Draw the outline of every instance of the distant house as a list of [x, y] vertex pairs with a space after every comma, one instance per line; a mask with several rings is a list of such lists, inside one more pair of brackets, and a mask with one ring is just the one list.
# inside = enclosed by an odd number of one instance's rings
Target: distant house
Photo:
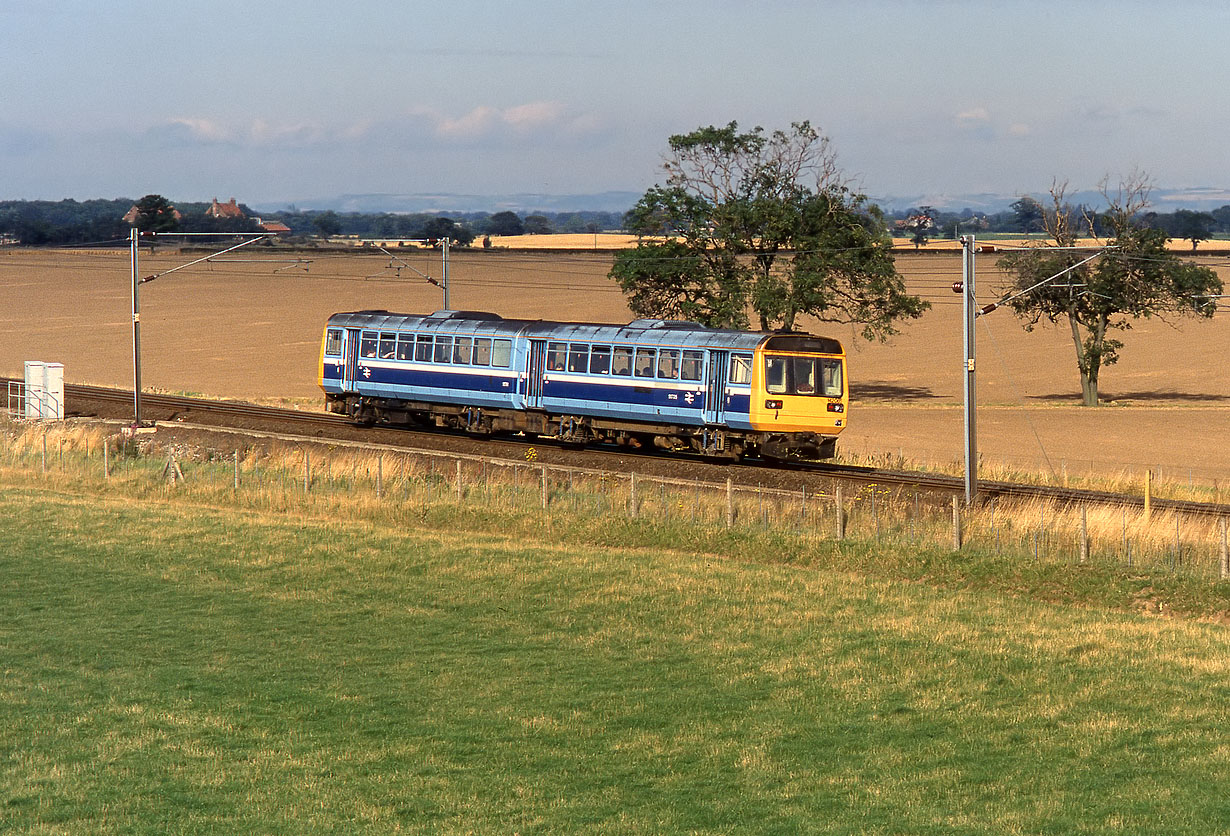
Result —
[[264, 221], [259, 218], [255, 218], [254, 220], [261, 231], [277, 235], [283, 235], [288, 234], [292, 231], [287, 225], [279, 221]]
[[236, 203], [235, 198], [231, 198], [228, 203], [220, 203], [216, 197], [212, 200], [211, 206], [205, 211], [205, 216], [220, 219], [242, 219], [246, 216]]
[[[138, 206], [134, 204], [123, 217], [124, 223], [129, 226], [135, 226], [139, 212]], [[172, 211], [176, 221], [182, 220], [182, 216], [178, 209], [172, 206]]]

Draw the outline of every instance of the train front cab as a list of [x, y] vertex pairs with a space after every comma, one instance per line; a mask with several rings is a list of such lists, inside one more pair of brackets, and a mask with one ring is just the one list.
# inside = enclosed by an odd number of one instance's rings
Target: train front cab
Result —
[[765, 455], [777, 458], [827, 458], [834, 455], [837, 436], [845, 429], [849, 399], [845, 355], [839, 341], [807, 335], [791, 334], [769, 336], [755, 349], [752, 373], [752, 390], [749, 417], [753, 429], [761, 434], [760, 450]]

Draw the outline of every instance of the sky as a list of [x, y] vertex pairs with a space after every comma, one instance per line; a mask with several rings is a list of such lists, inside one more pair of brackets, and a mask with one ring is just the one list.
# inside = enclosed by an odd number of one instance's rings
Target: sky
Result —
[[843, 170], [870, 195], [1015, 194], [1044, 192], [1057, 177], [1078, 190], [1142, 169], [1163, 187], [1230, 186], [1225, 138], [1230, 118], [1230, 5], [1223, 2], [1048, 2], [922, 2], [918, 0], [703, 2], [468, 0], [426, 3], [409, 0], [285, 0], [279, 3], [183, 0], [166, 4], [120, 0], [0, 0], [0, 199], [115, 198], [157, 193], [182, 201], [237, 198], [248, 204], [299, 203], [342, 194], [576, 194], [643, 190], [659, 181], [668, 136], [712, 124], [777, 129], [807, 119], [830, 138]]

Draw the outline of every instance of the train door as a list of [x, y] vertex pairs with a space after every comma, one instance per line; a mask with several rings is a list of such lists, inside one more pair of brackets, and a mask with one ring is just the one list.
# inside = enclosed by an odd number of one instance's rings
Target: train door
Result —
[[542, 407], [542, 399], [546, 353], [546, 340], [531, 340], [529, 356], [527, 364], [527, 373], [525, 395], [525, 406], [529, 409], [537, 409]]
[[727, 372], [729, 365], [729, 352], [724, 350], [711, 350], [709, 354], [708, 374], [705, 399], [704, 420], [707, 424], [724, 424], [725, 416]]
[[347, 328], [343, 360], [344, 366], [342, 384], [342, 391], [354, 391], [358, 372], [358, 363], [360, 343], [360, 329]]

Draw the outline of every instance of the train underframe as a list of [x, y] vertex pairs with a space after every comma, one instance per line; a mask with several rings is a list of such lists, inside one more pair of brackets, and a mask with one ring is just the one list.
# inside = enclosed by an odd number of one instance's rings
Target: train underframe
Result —
[[808, 432], [767, 433], [664, 423], [626, 421], [588, 416], [556, 414], [540, 410], [517, 410], [431, 403], [385, 398], [330, 394], [326, 396], [327, 411], [345, 415], [359, 424], [414, 428], [430, 427], [464, 431], [476, 435], [521, 434], [540, 436], [569, 444], [613, 444], [638, 449], [654, 448], [732, 460], [753, 456], [782, 460], [816, 460], [834, 457], [836, 438]]

